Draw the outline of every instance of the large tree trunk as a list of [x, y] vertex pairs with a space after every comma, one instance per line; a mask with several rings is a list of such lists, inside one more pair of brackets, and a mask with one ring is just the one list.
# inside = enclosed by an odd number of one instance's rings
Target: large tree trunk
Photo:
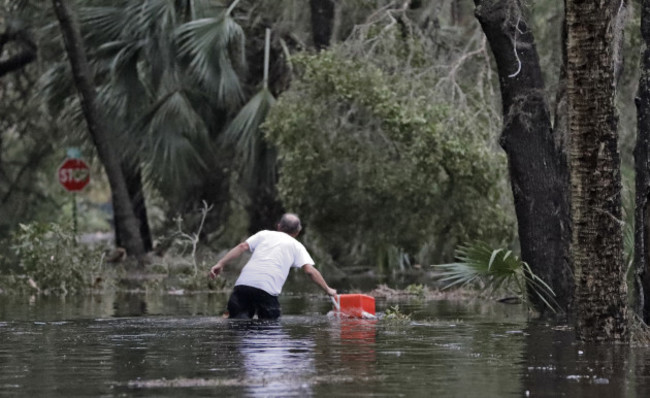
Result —
[[621, 1], [595, 2], [580, 0], [566, 0], [567, 50], [567, 83], [568, 127], [570, 142], [572, 241], [572, 249], [576, 286], [577, 332], [579, 338], [589, 341], [614, 340], [626, 341], [629, 337], [627, 325], [625, 271], [623, 264], [620, 158], [618, 150], [617, 119], [615, 104], [615, 74], [614, 67], [615, 19]]
[[636, 101], [638, 126], [636, 146], [634, 151], [636, 180], [635, 215], [635, 253], [634, 257], [635, 271], [636, 311], [646, 323], [650, 323], [650, 273], [648, 269], [648, 260], [650, 256], [649, 238], [650, 234], [650, 0], [643, 0], [641, 12], [641, 32], [645, 47], [641, 60], [641, 73]]
[[[122, 170], [126, 183], [132, 207], [139, 224], [139, 232], [146, 252], [153, 250], [153, 243], [149, 225], [142, 181], [142, 173], [139, 165], [132, 165], [131, 162], [122, 162]], [[122, 232], [124, 228], [116, 219], [115, 228], [115, 239], [117, 247], [124, 247], [125, 243], [123, 237], [126, 233]]]
[[[571, 311], [574, 287], [568, 252], [570, 237], [570, 224], [568, 194], [568, 174], [566, 158], [554, 138], [548, 106], [544, 96], [544, 86], [533, 35], [524, 20], [519, 2], [508, 0], [475, 0], [476, 8], [475, 13], [488, 40], [497, 64], [501, 91], [504, 125], [501, 137], [501, 144], [507, 154], [521, 247], [522, 259], [528, 263], [534, 273], [545, 281], [555, 291], [557, 303], [565, 311]], [[531, 300], [541, 312], [546, 308], [537, 296], [531, 295]]]
[[313, 41], [316, 49], [320, 50], [329, 47], [330, 41], [332, 36], [335, 14], [335, 5], [334, 0], [310, 0], [311, 20]]
[[112, 192], [112, 200], [116, 222], [123, 226], [123, 234], [122, 239], [128, 254], [141, 258], [145, 253], [144, 245], [140, 236], [138, 224], [130, 200], [125, 179], [120, 166], [120, 156], [115, 150], [97, 108], [96, 94], [91, 77], [91, 72], [82, 43], [78, 21], [65, 0], [52, 0], [54, 10], [59, 21], [69, 59], [71, 64], [75, 84], [79, 93], [82, 108], [91, 138], [97, 150], [100, 159], [104, 166]]
[[278, 222], [284, 212], [284, 208], [278, 198], [275, 185], [259, 184], [250, 192], [250, 197], [251, 203], [249, 209], [250, 218], [249, 219], [249, 233], [253, 234], [261, 230], [266, 229], [275, 230]]

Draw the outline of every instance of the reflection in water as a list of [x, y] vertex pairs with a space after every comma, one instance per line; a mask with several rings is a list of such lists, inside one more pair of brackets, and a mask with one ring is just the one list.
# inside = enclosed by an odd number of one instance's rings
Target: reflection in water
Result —
[[[645, 383], [638, 383], [638, 391], [633, 384], [628, 383], [629, 376], [635, 377], [643, 367], [638, 367], [635, 371], [629, 367], [632, 348], [628, 345], [616, 344], [588, 344], [576, 341], [573, 329], [561, 326], [551, 327], [531, 322], [526, 330], [525, 349], [523, 355], [524, 368], [522, 374], [524, 391], [532, 397], [556, 397], [560, 396], [592, 398], [629, 397], [646, 397], [648, 392]], [[647, 348], [641, 357], [648, 361]]]
[[123, 294], [118, 296], [114, 303], [114, 316], [125, 317], [135, 316], [139, 316], [147, 314], [147, 303], [146, 296], [142, 295], [134, 294]]
[[[236, 348], [240, 355], [242, 368], [245, 372], [245, 383], [248, 396], [312, 396], [315, 385], [368, 380], [374, 373], [377, 360], [375, 342], [377, 320], [346, 319], [342, 320], [327, 320], [325, 325], [313, 322], [314, 318], [298, 317], [291, 317], [288, 322], [286, 318], [282, 321], [251, 321], [229, 320], [229, 329], [236, 332]], [[330, 357], [337, 359], [325, 368], [316, 364], [324, 362], [323, 353], [328, 352]], [[314, 338], [314, 334], [323, 333], [322, 337]]]
[[292, 338], [283, 328], [279, 321], [251, 321], [229, 320], [230, 329], [237, 331], [238, 342], [237, 346], [246, 375], [248, 395], [256, 397], [261, 396], [311, 396], [311, 390], [307, 380], [315, 374], [314, 359], [314, 344], [312, 340], [307, 338]]
[[369, 376], [373, 374], [376, 362], [376, 349], [375, 345], [377, 320], [367, 319], [343, 319], [339, 320], [340, 332], [341, 356], [341, 362], [347, 367], [351, 368], [357, 376]]

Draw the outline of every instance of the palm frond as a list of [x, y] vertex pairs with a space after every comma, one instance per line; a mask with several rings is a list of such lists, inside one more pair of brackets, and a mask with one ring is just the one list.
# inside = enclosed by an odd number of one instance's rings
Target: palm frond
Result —
[[202, 157], [200, 148], [209, 146], [207, 130], [201, 117], [195, 112], [185, 94], [179, 90], [169, 92], [164, 96], [134, 125], [133, 129], [147, 132], [141, 149], [145, 155], [147, 162], [151, 167], [147, 168], [150, 178], [175, 188], [184, 188], [192, 175], [204, 172], [207, 168], [206, 163]]
[[177, 28], [176, 35], [179, 45], [179, 54], [189, 60], [188, 68], [193, 77], [206, 89], [217, 93], [219, 102], [234, 105], [241, 103], [243, 96], [243, 91], [231, 57], [231, 51], [235, 46], [240, 56], [238, 61], [242, 68], [245, 64], [243, 47], [245, 43], [245, 38], [243, 30], [233, 19], [225, 14], [215, 18], [204, 18], [188, 22]]
[[130, 62], [133, 58], [138, 56], [146, 41], [139, 39], [127, 38], [129, 39], [124, 39], [107, 42], [101, 45], [97, 49], [97, 56], [102, 59], [105, 59], [109, 61], [110, 69], [114, 72], [119, 69], [120, 65]]
[[129, 18], [124, 8], [118, 7], [84, 7], [79, 10], [80, 22], [83, 28], [84, 38], [87, 44], [93, 47], [109, 42], [119, 40], [123, 35], [128, 26]]
[[86, 141], [90, 138], [87, 133], [87, 128], [86, 121], [81, 106], [79, 98], [76, 94], [63, 99], [63, 106], [61, 107], [61, 111], [57, 116], [61, 126], [68, 126], [66, 137], [68, 140], [80, 142]]
[[193, 10], [194, 14], [192, 20], [200, 18], [204, 18], [224, 13], [228, 9], [227, 5], [222, 2], [216, 2], [212, 0], [192, 0]]
[[[532, 272], [532, 270], [526, 262], [522, 262], [523, 278], [525, 281], [525, 286], [528, 286], [528, 292], [538, 297], [546, 306], [554, 312], [561, 311], [561, 309], [555, 298], [555, 294], [550, 286], [540, 278]], [[522, 285], [521, 291], [524, 291]], [[528, 296], [524, 296], [525, 299]]]
[[142, 32], [150, 32], [147, 34], [162, 32], [171, 32], [176, 26], [178, 22], [176, 15], [176, 6], [173, 1], [163, 0], [148, 0], [139, 2], [130, 2], [125, 9], [125, 13], [129, 16], [129, 23], [132, 24], [129, 28]]
[[441, 279], [440, 279], [444, 284], [444, 290], [453, 287], [460, 287], [479, 281], [479, 273], [467, 263], [459, 262], [457, 263], [453, 263], [437, 265], [435, 266], [443, 271], [440, 273]]
[[120, 84], [110, 83], [99, 86], [97, 98], [107, 122], [114, 131], [113, 136], [119, 143], [120, 147], [124, 148], [122, 152], [125, 156], [133, 156], [133, 153], [137, 153], [142, 142], [142, 131], [138, 130], [131, 130], [131, 125], [137, 121], [145, 106], [142, 96], [143, 89], [136, 80], [129, 86], [126, 81]]
[[265, 165], [261, 164], [267, 159], [260, 159], [261, 147], [263, 139], [260, 129], [260, 126], [264, 121], [275, 100], [269, 89], [265, 87], [252, 97], [240, 111], [228, 126], [224, 133], [224, 139], [226, 143], [234, 145], [240, 163], [243, 167], [242, 174], [248, 179], [254, 175], [256, 170], [263, 168], [268, 170], [268, 163]]
[[433, 266], [441, 270], [440, 277], [443, 284], [443, 289], [454, 287], [460, 287], [472, 284], [480, 284], [479, 289], [494, 291], [504, 288], [513, 290], [522, 301], [529, 305], [528, 296], [532, 295], [536, 296], [550, 309], [555, 313], [559, 307], [554, 299], [555, 295], [550, 286], [533, 273], [529, 265], [513, 254], [511, 250], [501, 249], [492, 249], [487, 243], [478, 241], [465, 246], [460, 246], [457, 250], [458, 262]]
[[142, 144], [143, 136], [134, 134], [129, 129], [131, 124], [136, 117], [137, 108], [133, 104], [133, 97], [124, 93], [124, 88], [111, 84], [105, 84], [98, 87], [97, 94], [97, 101], [102, 110], [102, 115], [104, 120], [104, 124], [111, 134], [111, 139], [114, 143], [115, 147], [120, 148], [119, 155], [123, 163], [132, 161], [139, 164], [142, 157], [139, 149]]
[[44, 73], [39, 79], [39, 91], [41, 98], [45, 103], [50, 114], [57, 116], [62, 111], [66, 103], [66, 99], [76, 94], [76, 90], [73, 82], [69, 64], [62, 62], [53, 66]]

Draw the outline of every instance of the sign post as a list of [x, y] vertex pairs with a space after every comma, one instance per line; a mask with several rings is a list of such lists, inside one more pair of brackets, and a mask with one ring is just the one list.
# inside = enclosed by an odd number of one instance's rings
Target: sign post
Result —
[[89, 166], [82, 159], [75, 157], [65, 159], [58, 169], [57, 174], [59, 182], [67, 191], [72, 192], [73, 204], [72, 212], [73, 214], [73, 233], [76, 240], [78, 226], [77, 215], [77, 208], [76, 193], [84, 189], [90, 180], [90, 173]]

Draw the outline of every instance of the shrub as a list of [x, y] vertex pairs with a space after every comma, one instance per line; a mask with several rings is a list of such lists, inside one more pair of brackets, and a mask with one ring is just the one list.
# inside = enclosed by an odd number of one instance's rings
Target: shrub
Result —
[[91, 287], [99, 268], [100, 255], [99, 251], [83, 245], [77, 245], [71, 232], [54, 223], [33, 223], [29, 224], [20, 224], [18, 229], [13, 233], [10, 243], [11, 253], [17, 265], [8, 281], [13, 281], [14, 288], [37, 290], [44, 293], [61, 294], [74, 293]]

